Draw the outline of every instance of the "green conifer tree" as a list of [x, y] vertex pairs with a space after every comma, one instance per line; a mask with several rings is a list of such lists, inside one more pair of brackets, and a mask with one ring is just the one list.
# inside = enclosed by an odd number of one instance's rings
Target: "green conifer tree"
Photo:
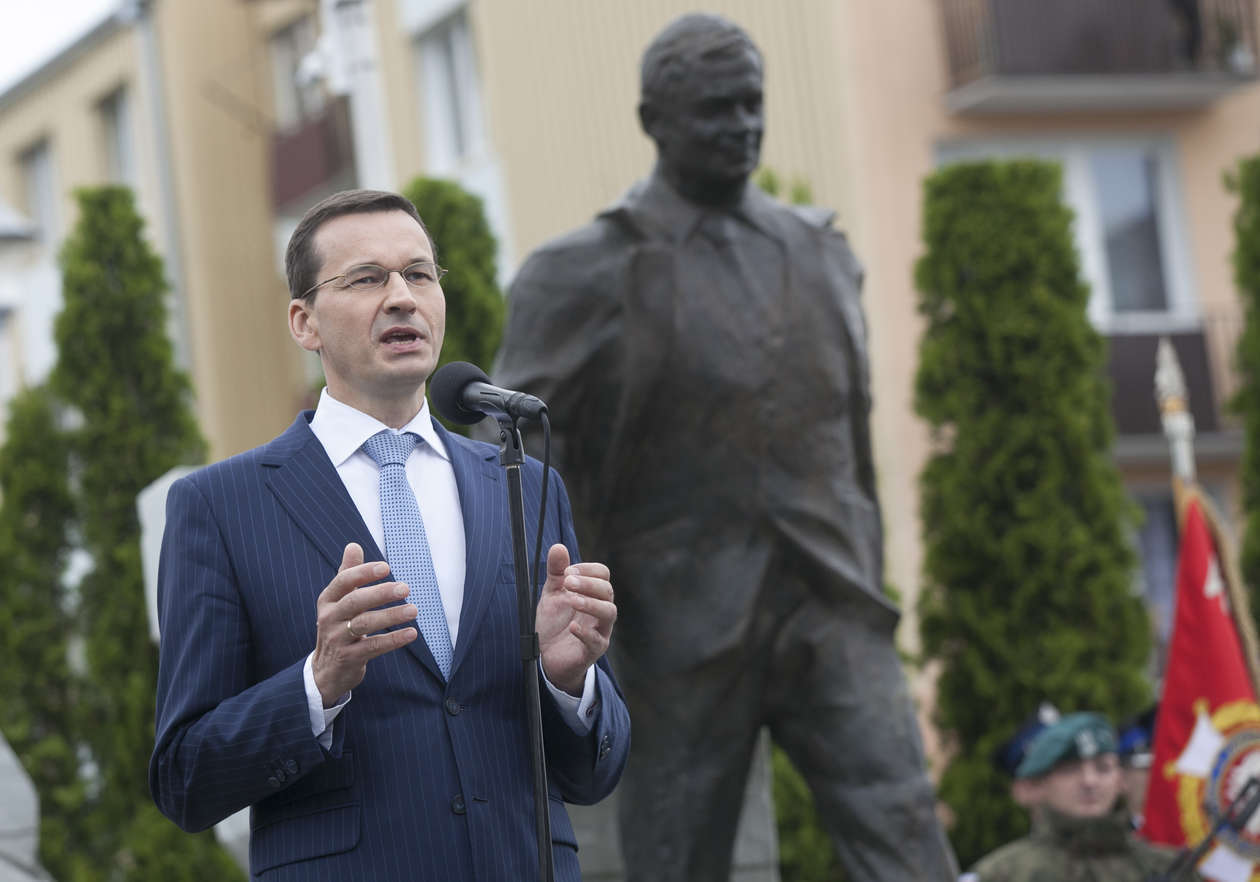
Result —
[[[148, 244], [129, 189], [110, 186], [77, 191], [79, 218], [61, 253], [64, 306], [54, 325], [59, 357], [51, 378], [56, 393], [79, 415], [71, 439], [82, 545], [92, 564], [79, 586], [79, 618], [88, 669], [82, 703], [83, 733], [99, 775], [91, 801], [94, 835], [82, 845], [95, 859], [103, 878], [222, 879], [240, 874], [208, 835], [188, 837], [156, 815], [147, 787], [147, 765], [153, 744], [156, 649], [150, 637], [142, 578], [136, 498], [140, 490], [177, 464], [201, 462], [206, 451], [191, 410], [189, 379], [175, 367], [168, 333], [163, 264]], [[169, 831], [161, 865], [142, 865], [135, 856], [150, 849], [155, 827]]]
[[450, 271], [441, 284], [446, 296], [446, 331], [439, 364], [465, 360], [488, 370], [500, 343], [505, 314], [505, 300], [497, 285], [496, 270], [497, 243], [486, 220], [482, 200], [451, 181], [420, 176], [408, 184], [402, 193], [416, 205], [436, 245], [438, 263]]
[[79, 824], [85, 792], [79, 773], [76, 714], [77, 684], [69, 665], [68, 646], [73, 623], [69, 597], [63, 579], [69, 553], [74, 504], [68, 479], [69, 441], [58, 425], [55, 408], [46, 387], [35, 387], [20, 392], [10, 403], [3, 447], [0, 451], [0, 556], [6, 574], [0, 582], [0, 693], [5, 699], [0, 729], [33, 782], [40, 801], [40, 861], [56, 878], [69, 879], [74, 873], [73, 845], [80, 836]]
[[1143, 708], [1151, 691], [1142, 671], [1150, 645], [1148, 616], [1132, 589], [1134, 554], [1126, 534], [1135, 514], [1108, 453], [1114, 430], [1104, 372], [1104, 342], [1086, 319], [1088, 288], [1081, 280], [1057, 164], [1029, 161], [964, 163], [939, 170], [926, 181], [923, 237], [927, 250], [915, 269], [920, 311], [926, 321], [916, 382], [916, 409], [931, 425], [936, 447], [921, 477], [926, 582], [920, 603], [925, 657], [941, 663], [935, 718], [955, 749], [939, 790], [956, 815], [951, 837], [963, 867], [1026, 830], [1026, 818], [1009, 799], [1009, 783], [992, 765], [993, 750], [1045, 699], [1066, 711], [1092, 709], [1120, 719]]
[[1240, 554], [1243, 581], [1249, 588], [1250, 610], [1260, 623], [1260, 155], [1242, 160], [1236, 171], [1226, 178], [1227, 187], [1239, 195], [1239, 205], [1234, 218], [1235, 246], [1232, 256], [1235, 280], [1244, 313], [1244, 326], [1235, 354], [1241, 383], [1232, 405], [1243, 424], [1245, 444], [1241, 470], [1242, 507], [1246, 518]]

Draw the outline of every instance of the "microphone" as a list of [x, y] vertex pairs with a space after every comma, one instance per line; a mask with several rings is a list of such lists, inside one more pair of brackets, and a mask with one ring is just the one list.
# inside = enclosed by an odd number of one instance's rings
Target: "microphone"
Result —
[[467, 362], [451, 362], [442, 367], [432, 376], [429, 386], [431, 403], [439, 414], [455, 423], [470, 424], [478, 422], [488, 414], [503, 413], [514, 418], [538, 419], [548, 408], [541, 399], [525, 393], [497, 387], [489, 383], [489, 377], [479, 368]]

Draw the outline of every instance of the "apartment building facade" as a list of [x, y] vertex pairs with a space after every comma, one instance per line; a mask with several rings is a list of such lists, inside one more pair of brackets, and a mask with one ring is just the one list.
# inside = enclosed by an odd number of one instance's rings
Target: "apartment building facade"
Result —
[[262, 146], [271, 132], [260, 68], [265, 54], [255, 39], [254, 11], [237, 4], [120, 3], [118, 10], [0, 96], [0, 196], [32, 225], [33, 238], [0, 252], [12, 295], [0, 345], [20, 367], [0, 381], [5, 390], [42, 381], [55, 358], [50, 325], [61, 304], [57, 252], [75, 220], [74, 188], [112, 182], [132, 186], [152, 244], [163, 257], [170, 285], [171, 330], [180, 364], [193, 376], [199, 420], [217, 458], [246, 448], [285, 427], [303, 394], [303, 367], [288, 341], [283, 318], [288, 302], [272, 245], [268, 157]]
[[[503, 281], [534, 247], [586, 221], [650, 169], [654, 150], [637, 123], [638, 56], [667, 20], [692, 8], [679, 0], [220, 0], [214, 3], [132, 2], [0, 98], [0, 196], [38, 230], [35, 240], [0, 248], [0, 366], [22, 364], [19, 382], [36, 382], [51, 362], [48, 331], [57, 303], [54, 249], [74, 219], [70, 188], [112, 179], [132, 184], [172, 279], [173, 332], [196, 389], [198, 411], [216, 459], [260, 442], [284, 427], [319, 379], [315, 365], [286, 340], [282, 245], [303, 210], [323, 195], [353, 185], [399, 187], [419, 173], [454, 178], [483, 197], [499, 242]], [[1173, 339], [1189, 381], [1202, 479], [1226, 509], [1237, 516], [1241, 434], [1223, 405], [1238, 383], [1230, 361], [1241, 318], [1229, 264], [1235, 200], [1221, 181], [1239, 159], [1260, 151], [1255, 0], [788, 0], [715, 0], [704, 5], [744, 25], [765, 54], [767, 127], [762, 161], [785, 179], [807, 181], [817, 204], [833, 207], [865, 265], [874, 390], [874, 440], [886, 528], [888, 579], [902, 594], [907, 618], [898, 639], [916, 649], [915, 605], [922, 565], [917, 481], [931, 441], [911, 405], [920, 324], [911, 272], [919, 253], [923, 178], [945, 163], [974, 157], [1039, 155], [1061, 161], [1094, 324], [1109, 339], [1118, 437], [1114, 453], [1132, 495], [1148, 514], [1139, 536], [1143, 585], [1162, 639], [1171, 609], [1175, 531], [1167, 457], [1153, 397], [1154, 348], [1161, 334]], [[930, 706], [930, 683], [922, 679], [921, 703]]]
[[[743, 24], [765, 53], [767, 126], [762, 161], [785, 179], [807, 181], [816, 203], [834, 208], [867, 268], [865, 302], [872, 340], [875, 442], [887, 530], [889, 578], [907, 600], [903, 643], [915, 647], [914, 612], [922, 558], [917, 509], [917, 477], [930, 448], [927, 433], [911, 406], [919, 327], [911, 271], [920, 253], [921, 181], [942, 164], [969, 158], [1035, 156], [1061, 161], [1083, 272], [1091, 287], [1090, 319], [1108, 339], [1118, 437], [1114, 454], [1134, 498], [1147, 513], [1139, 541], [1146, 567], [1142, 580], [1157, 617], [1159, 639], [1166, 637], [1175, 537], [1168, 463], [1153, 394], [1154, 351], [1159, 336], [1170, 336], [1188, 377], [1203, 481], [1227, 511], [1237, 514], [1237, 469], [1242, 437], [1224, 405], [1238, 384], [1230, 359], [1242, 323], [1229, 260], [1235, 202], [1222, 180], [1242, 157], [1259, 152], [1256, 28], [1254, 0], [1071, 0], [1053, 5], [1030, 0], [801, 0], [781, 4], [730, 0], [706, 6]], [[502, 244], [503, 277], [539, 243], [585, 222], [649, 170], [654, 150], [637, 126], [638, 55], [663, 24], [691, 7], [675, 0], [515, 3], [505, 0], [374, 0], [371, 7], [380, 77], [380, 131], [388, 140], [396, 181], [420, 171], [454, 177], [483, 196]]]

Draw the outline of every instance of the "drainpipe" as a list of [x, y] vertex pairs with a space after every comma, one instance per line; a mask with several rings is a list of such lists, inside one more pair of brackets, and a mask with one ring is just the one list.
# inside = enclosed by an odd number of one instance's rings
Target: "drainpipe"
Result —
[[149, 103], [153, 134], [153, 147], [158, 183], [158, 200], [163, 219], [155, 233], [161, 238], [167, 278], [170, 285], [168, 331], [172, 339], [176, 365], [191, 374], [193, 361], [192, 343], [188, 325], [188, 309], [183, 264], [181, 227], [175, 190], [169, 122], [166, 111], [166, 101], [159, 43], [154, 15], [155, 0], [124, 0], [118, 12], [120, 19], [135, 26], [140, 40], [140, 74]]
[[328, 84], [332, 93], [348, 95], [354, 152], [357, 187], [396, 190], [389, 117], [384, 100], [384, 87], [377, 50], [374, 12], [371, 0], [320, 0], [322, 29], [321, 48], [326, 59]]

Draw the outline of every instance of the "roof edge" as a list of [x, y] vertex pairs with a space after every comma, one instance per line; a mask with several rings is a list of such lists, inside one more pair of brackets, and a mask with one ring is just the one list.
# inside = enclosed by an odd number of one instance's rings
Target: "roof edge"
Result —
[[4, 111], [68, 68], [98, 45], [118, 32], [130, 26], [131, 22], [124, 13], [124, 9], [120, 7], [113, 10], [78, 37], [58, 51], [42, 64], [20, 78], [0, 94], [0, 113]]

